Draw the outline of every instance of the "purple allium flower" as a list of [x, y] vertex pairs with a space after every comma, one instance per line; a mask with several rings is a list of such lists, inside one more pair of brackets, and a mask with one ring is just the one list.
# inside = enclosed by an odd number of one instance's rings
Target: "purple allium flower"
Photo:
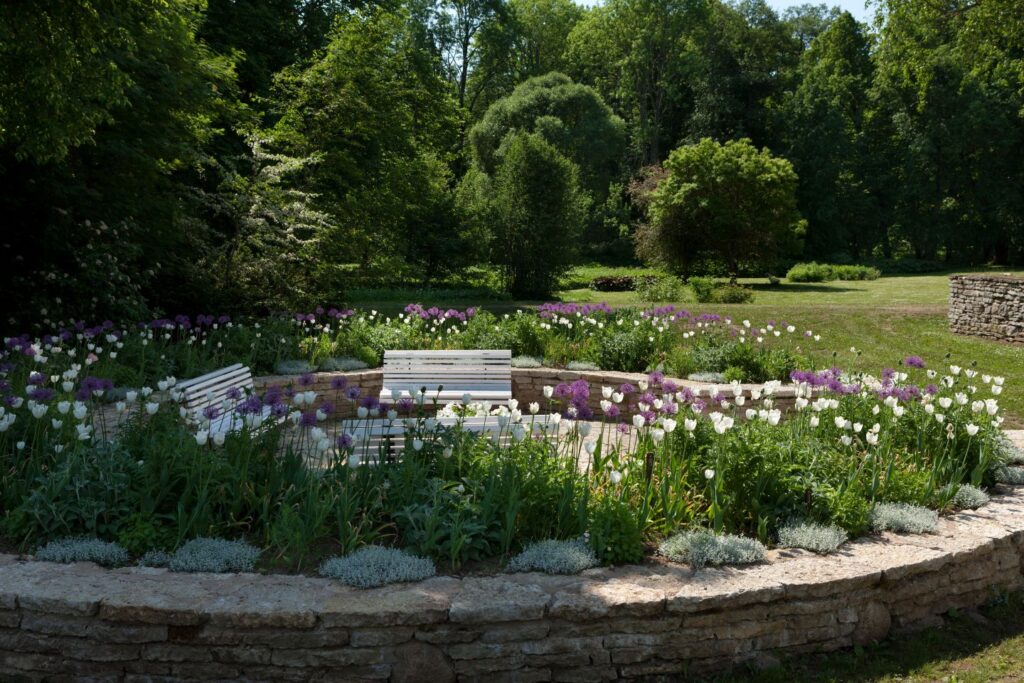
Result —
[[621, 413], [618, 405], [611, 403], [604, 408], [604, 414], [610, 418], [617, 418]]
[[317, 421], [317, 416], [315, 411], [311, 410], [302, 413], [301, 415], [299, 424], [304, 427], [311, 427], [316, 425]]
[[919, 356], [913, 355], [907, 357], [903, 360], [903, 364], [909, 367], [920, 368], [925, 368], [926, 366], [925, 361]]
[[314, 385], [314, 376], [310, 373], [305, 373], [300, 376], [298, 380], [298, 384], [303, 387], [308, 387]]
[[347, 398], [354, 401], [360, 397], [361, 393], [360, 388], [356, 386], [352, 386], [347, 389], [345, 393]]
[[619, 387], [619, 391], [625, 395], [628, 395], [633, 393], [637, 390], [632, 384], [628, 383], [624, 383]]
[[27, 397], [38, 402], [45, 402], [50, 400], [55, 396], [55, 392], [51, 389], [43, 387], [36, 387], [27, 392]]
[[629, 434], [630, 430], [630, 425], [627, 423], [619, 423], [616, 427], [616, 431], [621, 434]]
[[203, 417], [209, 420], [213, 420], [220, 416], [221, 412], [219, 406], [208, 406], [202, 410]]
[[414, 401], [410, 398], [406, 397], [398, 400], [395, 404], [395, 409], [401, 414], [409, 414], [412, 412], [414, 405]]
[[236, 401], [240, 400], [242, 397], [242, 392], [240, 388], [236, 387], [232, 387], [225, 395], [228, 399]]
[[336, 442], [338, 448], [344, 450], [351, 448], [354, 444], [354, 440], [351, 434], [344, 433], [337, 437]]
[[343, 376], [336, 376], [332, 378], [330, 385], [332, 387], [330, 388], [336, 391], [340, 391], [344, 389], [347, 385], [347, 378]]

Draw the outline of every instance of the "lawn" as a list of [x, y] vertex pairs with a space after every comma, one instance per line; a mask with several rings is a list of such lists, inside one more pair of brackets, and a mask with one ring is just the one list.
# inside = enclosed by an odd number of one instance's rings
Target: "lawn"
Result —
[[1021, 616], [1024, 600], [1019, 593], [1000, 600], [1000, 604], [977, 611], [949, 614], [941, 626], [907, 637], [893, 638], [875, 646], [845, 651], [825, 657], [812, 657], [795, 660], [773, 669], [747, 674], [734, 674], [717, 680], [747, 683], [785, 683], [790, 681], [884, 683], [895, 681], [920, 682], [945, 681], [951, 683], [970, 683], [988, 681], [1020, 681], [1024, 676], [1024, 621]]
[[[1007, 427], [1024, 427], [1024, 347], [950, 334], [946, 317], [949, 273], [920, 275], [888, 276], [872, 281], [769, 285], [764, 279], [741, 279], [741, 283], [755, 289], [755, 300], [749, 305], [695, 304], [688, 289], [683, 301], [672, 302], [695, 312], [713, 312], [753, 322], [784, 322], [822, 334], [822, 341], [811, 355], [824, 366], [834, 363], [844, 368], [877, 372], [909, 355], [919, 355], [936, 365], [949, 353], [950, 361], [966, 366], [975, 361], [982, 372], [1006, 376], [1007, 387], [1001, 399], [1009, 414]], [[399, 310], [399, 301], [412, 300], [441, 305], [464, 306], [476, 303], [496, 312], [538, 303], [533, 301], [469, 301], [461, 296], [444, 296], [463, 292], [439, 291], [442, 297], [432, 298], [429, 289], [393, 294], [387, 301], [370, 299], [355, 301], [360, 307], [376, 306], [386, 311]], [[579, 286], [556, 293], [562, 301], [605, 302], [614, 306], [643, 306], [634, 292], [598, 292]], [[580, 285], [600, 275], [649, 275], [656, 270], [587, 266], [574, 270], [563, 282]]]

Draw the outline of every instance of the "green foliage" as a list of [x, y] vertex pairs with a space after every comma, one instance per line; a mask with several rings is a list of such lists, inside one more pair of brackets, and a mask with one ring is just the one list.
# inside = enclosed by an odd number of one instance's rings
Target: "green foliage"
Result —
[[412, 555], [402, 550], [378, 546], [366, 546], [347, 555], [326, 560], [319, 568], [319, 574], [356, 588], [370, 588], [395, 583], [418, 581], [435, 576], [436, 570], [433, 562], [429, 559]]
[[520, 355], [522, 356], [516, 356], [512, 358], [511, 363], [512, 367], [519, 368], [538, 368], [543, 366], [542, 360], [532, 356]]
[[1013, 485], [1020, 485], [1024, 484], [1024, 467], [1000, 466], [994, 470], [994, 476], [996, 481], [1001, 483]]
[[585, 570], [599, 565], [600, 563], [592, 548], [585, 540], [578, 539], [570, 540], [545, 540], [530, 544], [510, 560], [506, 568], [510, 572], [540, 571], [549, 574], [577, 574]]
[[636, 284], [637, 298], [641, 301], [646, 303], [669, 302], [680, 301], [682, 294], [682, 284], [676, 276], [667, 275], [667, 276], [647, 278], [640, 279]]
[[470, 130], [469, 139], [475, 167], [493, 177], [503, 162], [502, 149], [507, 145], [506, 138], [512, 132], [535, 133], [579, 168], [580, 184], [591, 196], [595, 204], [603, 201], [620, 162], [624, 142], [623, 123], [592, 88], [575, 83], [562, 73], [550, 73], [522, 81], [510, 95], [492, 104], [478, 123]]
[[842, 265], [820, 264], [815, 262], [795, 264], [786, 274], [786, 279], [792, 282], [826, 282], [836, 280], [852, 281], [857, 280], [874, 280], [881, 276], [880, 271], [874, 267], [855, 265]]
[[828, 554], [836, 551], [848, 538], [847, 532], [838, 526], [818, 524], [809, 522], [798, 522], [780, 526], [778, 533], [780, 547], [789, 548], [800, 548], [821, 554]]
[[713, 277], [692, 276], [686, 281], [692, 290], [698, 303], [707, 303], [712, 301], [717, 282]]
[[767, 550], [758, 540], [729, 534], [718, 535], [706, 530], [682, 532], [671, 537], [659, 545], [659, 553], [674, 562], [686, 563], [697, 569], [707, 566], [750, 564], [760, 562], [766, 558]]
[[284, 375], [300, 375], [312, 372], [315, 368], [312, 364], [303, 360], [288, 359], [277, 362], [274, 367], [275, 374]]
[[49, 539], [81, 533], [115, 539], [130, 512], [137, 503], [132, 490], [133, 478], [138, 477], [139, 465], [124, 446], [103, 442], [74, 449], [62, 454], [53, 467], [34, 482], [30, 494], [16, 507], [12, 509], [4, 525], [21, 540], [38, 539]]
[[176, 572], [205, 572], [218, 573], [251, 572], [260, 555], [260, 550], [242, 541], [234, 541], [218, 538], [196, 538], [187, 542], [172, 554], [167, 564], [168, 570]]
[[775, 259], [796, 249], [805, 226], [797, 208], [795, 192], [797, 178], [789, 161], [773, 156], [767, 149], [757, 150], [747, 139], [720, 144], [706, 137], [697, 144], [683, 146], [673, 151], [664, 164], [669, 173], [653, 192], [650, 209], [650, 222], [641, 227], [638, 237], [638, 252], [647, 260], [686, 274], [697, 257], [710, 255], [722, 260], [734, 278], [742, 267], [770, 267]]
[[877, 532], [888, 531], [899, 533], [930, 533], [935, 531], [937, 524], [938, 516], [936, 512], [927, 508], [906, 503], [877, 503], [872, 511], [871, 516], [872, 529]]
[[36, 560], [61, 563], [84, 562], [94, 562], [103, 566], [112, 567], [122, 566], [128, 562], [128, 552], [118, 544], [84, 536], [82, 537], [69, 537], [51, 541], [36, 551], [34, 556]]
[[711, 301], [715, 303], [732, 304], [750, 303], [754, 297], [753, 291], [749, 288], [734, 284], [718, 285], [712, 292], [711, 297]]
[[628, 502], [613, 494], [605, 492], [597, 495], [592, 499], [588, 508], [589, 516], [587, 528], [590, 545], [600, 562], [606, 564], [636, 563], [643, 559], [643, 530], [639, 525], [635, 515]]
[[506, 288], [517, 295], [542, 295], [551, 292], [560, 278], [573, 265], [588, 201], [579, 184], [577, 166], [536, 133], [511, 132], [503, 138], [492, 176], [476, 167], [464, 178], [460, 193], [464, 214], [469, 222], [481, 230], [491, 230], [492, 260], [501, 268]]

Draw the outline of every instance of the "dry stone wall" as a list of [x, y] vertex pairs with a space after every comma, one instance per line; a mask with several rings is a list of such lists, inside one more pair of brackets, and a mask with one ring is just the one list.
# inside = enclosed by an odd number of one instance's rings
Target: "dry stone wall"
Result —
[[1024, 277], [981, 275], [953, 275], [950, 279], [949, 320], [950, 329], [955, 333], [1024, 344]]
[[666, 563], [592, 570], [579, 577], [554, 577], [536, 574], [434, 578], [424, 582], [360, 591], [323, 579], [302, 576], [179, 574], [149, 568], [103, 569], [88, 563], [58, 565], [0, 555], [0, 681], [117, 681], [134, 682], [210, 680], [281, 681], [535, 681], [670, 680], [741, 664], [765, 665], [784, 657], [833, 650], [936, 624], [949, 609], [975, 608], [1003, 592], [1024, 587], [1024, 488], [1005, 489], [982, 509], [943, 518], [936, 535], [872, 537], [848, 544], [838, 556], [820, 557], [801, 551], [772, 551], [768, 562], [754, 567], [694, 570]]

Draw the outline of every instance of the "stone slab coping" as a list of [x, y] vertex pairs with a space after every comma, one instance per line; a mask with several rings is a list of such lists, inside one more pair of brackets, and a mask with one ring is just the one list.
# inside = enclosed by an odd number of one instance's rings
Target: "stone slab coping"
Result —
[[0, 555], [0, 610], [23, 610], [98, 617], [107, 621], [183, 625], [211, 624], [248, 628], [271, 627], [294, 628], [496, 623], [552, 618], [579, 621], [621, 617], [651, 617], [690, 614], [784, 600], [818, 599], [901, 581], [938, 570], [970, 555], [987, 555], [999, 548], [1024, 546], [1024, 487], [1002, 487], [983, 508], [942, 517], [936, 534], [906, 536], [887, 534], [850, 541], [836, 555], [818, 556], [805, 551], [771, 550], [767, 563], [741, 568], [709, 568], [695, 571], [685, 566], [653, 561], [647, 565], [592, 569], [579, 576], [550, 576], [534, 573], [432, 578], [423, 582], [363, 590], [349, 588], [331, 580], [297, 575], [171, 573], [163, 569], [133, 567], [109, 570], [90, 563], [59, 564], [26, 560], [10, 554]]
[[951, 280], [976, 280], [980, 281], [991, 280], [1014, 283], [1015, 284], [1024, 284], [1024, 275], [1018, 275], [1007, 273], [995, 274], [979, 273], [957, 274], [949, 276]]

